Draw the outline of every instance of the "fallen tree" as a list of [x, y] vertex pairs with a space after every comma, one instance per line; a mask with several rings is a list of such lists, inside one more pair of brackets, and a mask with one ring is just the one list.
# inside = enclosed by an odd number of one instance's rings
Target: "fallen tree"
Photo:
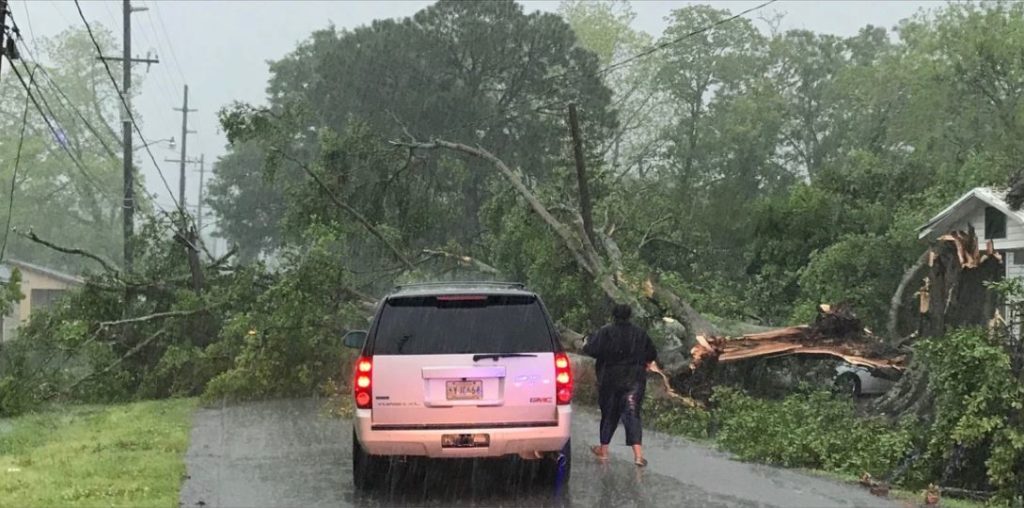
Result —
[[865, 367], [881, 376], [893, 379], [898, 378], [905, 368], [907, 357], [904, 352], [892, 346], [866, 329], [849, 306], [841, 304], [834, 307], [824, 304], [819, 306], [818, 315], [813, 323], [735, 337], [698, 335], [696, 343], [690, 350], [691, 359], [687, 370], [677, 375], [674, 380], [675, 387], [685, 395], [703, 401], [710, 395], [716, 368], [720, 365], [748, 361], [758, 358], [772, 358], [795, 355], [838, 359], [851, 364]]
[[[622, 250], [612, 236], [614, 229], [606, 225], [593, 231], [600, 241], [593, 242], [582, 214], [571, 209], [572, 223], [560, 221], [527, 185], [518, 169], [514, 169], [492, 153], [482, 148], [440, 139], [424, 142], [411, 139], [407, 141], [392, 141], [392, 145], [425, 150], [449, 150], [488, 161], [555, 234], [572, 255], [580, 269], [594, 281], [610, 300], [631, 305], [640, 318], [651, 318], [653, 312], [679, 321], [685, 328], [684, 348], [663, 353], [662, 363], [671, 366], [662, 373], [666, 380], [671, 377], [677, 385], [682, 387], [683, 397], [706, 400], [714, 365], [763, 357], [795, 354], [831, 356], [893, 374], [902, 369], [902, 360], [890, 349], [884, 348], [882, 342], [865, 330], [850, 310], [842, 305], [834, 310], [824, 305], [816, 322], [812, 326], [790, 328], [732, 339], [718, 336], [717, 328], [676, 293], [659, 283], [657, 274], [650, 274], [642, 279], [628, 274], [622, 259]], [[563, 337], [569, 337], [572, 345], [580, 334], [563, 330]], [[690, 356], [682, 362], [665, 356], [685, 356], [688, 351]], [[654, 305], [652, 310], [644, 306], [644, 301]], [[584, 195], [579, 200], [581, 204], [587, 202]]]

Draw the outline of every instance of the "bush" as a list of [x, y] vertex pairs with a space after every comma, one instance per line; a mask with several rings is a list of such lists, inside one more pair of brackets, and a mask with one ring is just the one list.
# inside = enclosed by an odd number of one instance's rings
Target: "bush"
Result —
[[851, 235], [824, 249], [814, 253], [809, 263], [801, 272], [799, 280], [800, 296], [792, 317], [793, 322], [808, 322], [813, 317], [818, 303], [851, 303], [869, 327], [875, 329], [882, 329], [887, 315], [889, 299], [893, 293], [905, 267], [910, 264], [902, 247], [885, 236], [863, 235]]
[[742, 458], [790, 467], [805, 467], [856, 475], [866, 472], [881, 476], [891, 471], [910, 449], [913, 432], [909, 425], [894, 427], [881, 420], [857, 418], [851, 401], [823, 391], [795, 394], [778, 401], [763, 400], [750, 397], [737, 390], [717, 387], [712, 400], [715, 405], [714, 416], [717, 426], [715, 438], [719, 445]]
[[276, 283], [261, 295], [251, 309], [233, 316], [223, 327], [218, 342], [211, 346], [211, 351], [234, 358], [231, 366], [212, 379], [202, 396], [207, 399], [225, 398], [240, 399], [313, 394], [331, 379], [340, 376], [343, 357], [341, 339], [347, 328], [366, 326], [360, 320], [365, 314], [352, 304], [345, 293], [338, 289], [350, 286], [349, 275], [339, 262], [335, 253], [341, 251], [335, 236], [322, 231], [307, 250], [285, 253], [285, 268]]
[[953, 474], [961, 486], [972, 489], [987, 490], [988, 484], [999, 490], [1001, 497], [1008, 501], [1024, 493], [1024, 383], [1014, 371], [1011, 358], [1004, 346], [1007, 337], [973, 327], [921, 342], [916, 349], [921, 361], [927, 369], [929, 386], [935, 396], [935, 420], [929, 432], [925, 460], [926, 475], [937, 478]]
[[645, 402], [643, 410], [643, 421], [645, 425], [660, 431], [689, 437], [697, 439], [704, 439], [709, 437], [709, 426], [711, 415], [708, 411], [684, 407], [672, 401], [663, 399], [650, 399]]

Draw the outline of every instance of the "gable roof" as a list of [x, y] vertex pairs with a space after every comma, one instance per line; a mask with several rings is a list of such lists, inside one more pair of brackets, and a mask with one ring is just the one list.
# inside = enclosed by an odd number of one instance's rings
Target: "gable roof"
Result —
[[940, 234], [946, 233], [951, 225], [958, 220], [962, 219], [980, 203], [994, 208], [1005, 214], [1009, 218], [1024, 226], [1024, 210], [1013, 210], [1005, 199], [1008, 188], [978, 187], [966, 193], [919, 228], [919, 239], [932, 238]]
[[84, 284], [84, 280], [76, 276], [63, 272], [38, 265], [14, 259], [7, 259], [0, 267], [0, 278], [6, 281], [10, 276], [10, 270], [7, 265], [16, 267], [20, 269], [43, 274], [47, 276], [65, 283], [79, 285]]

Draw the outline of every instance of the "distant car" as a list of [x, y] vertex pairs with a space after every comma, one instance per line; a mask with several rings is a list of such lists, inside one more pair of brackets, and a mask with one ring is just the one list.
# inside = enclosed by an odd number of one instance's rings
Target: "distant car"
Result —
[[425, 457], [451, 459], [514, 457], [526, 458], [543, 481], [565, 486], [571, 470], [570, 422], [573, 381], [569, 359], [561, 345], [552, 322], [538, 295], [518, 284], [496, 283], [438, 283], [403, 286], [381, 301], [368, 332], [348, 332], [344, 345], [361, 349], [354, 371], [353, 479], [357, 490], [373, 489], [383, 477], [391, 458]]
[[867, 368], [847, 363], [841, 363], [835, 368], [836, 374], [833, 381], [833, 387], [836, 392], [848, 394], [855, 397], [865, 395], [876, 395], [884, 393], [893, 386], [894, 381], [876, 376]]

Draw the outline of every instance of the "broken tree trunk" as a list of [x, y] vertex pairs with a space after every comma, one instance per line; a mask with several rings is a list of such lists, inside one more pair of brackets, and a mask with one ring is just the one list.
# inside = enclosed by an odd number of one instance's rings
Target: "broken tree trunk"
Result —
[[835, 358], [851, 364], [866, 367], [886, 377], [897, 377], [904, 370], [906, 360], [905, 356], [865, 329], [857, 317], [848, 306], [842, 305], [835, 306], [821, 305], [815, 322], [809, 325], [791, 327], [734, 337], [698, 336], [696, 343], [691, 350], [691, 360], [687, 372], [677, 378], [677, 386], [682, 393], [699, 400], [705, 400], [710, 394], [717, 366], [756, 359], [795, 355]]
[[984, 285], [988, 282], [1001, 280], [1005, 273], [1001, 255], [995, 251], [990, 240], [985, 252], [979, 251], [975, 231], [971, 228], [967, 231], [955, 231], [939, 237], [937, 244], [932, 247], [929, 259], [929, 268], [925, 292], [927, 296], [927, 305], [923, 305], [925, 311], [920, 332], [922, 336], [942, 336], [948, 329], [965, 326], [983, 326], [992, 318], [997, 307], [997, 296]]
[[[974, 228], [969, 228], [965, 231], [953, 231], [939, 237], [926, 254], [926, 275], [918, 292], [920, 325], [918, 331], [919, 336], [940, 337], [955, 327], [972, 326], [985, 326], [993, 317], [999, 304], [997, 295], [986, 287], [986, 282], [1002, 280], [1005, 273], [1001, 254], [995, 250], [992, 242], [988, 241], [984, 251], [980, 250]], [[894, 416], [912, 414], [921, 417], [927, 417], [933, 409], [934, 397], [929, 387], [927, 369], [922, 365], [915, 362], [897, 384], [871, 406], [874, 412]]]

